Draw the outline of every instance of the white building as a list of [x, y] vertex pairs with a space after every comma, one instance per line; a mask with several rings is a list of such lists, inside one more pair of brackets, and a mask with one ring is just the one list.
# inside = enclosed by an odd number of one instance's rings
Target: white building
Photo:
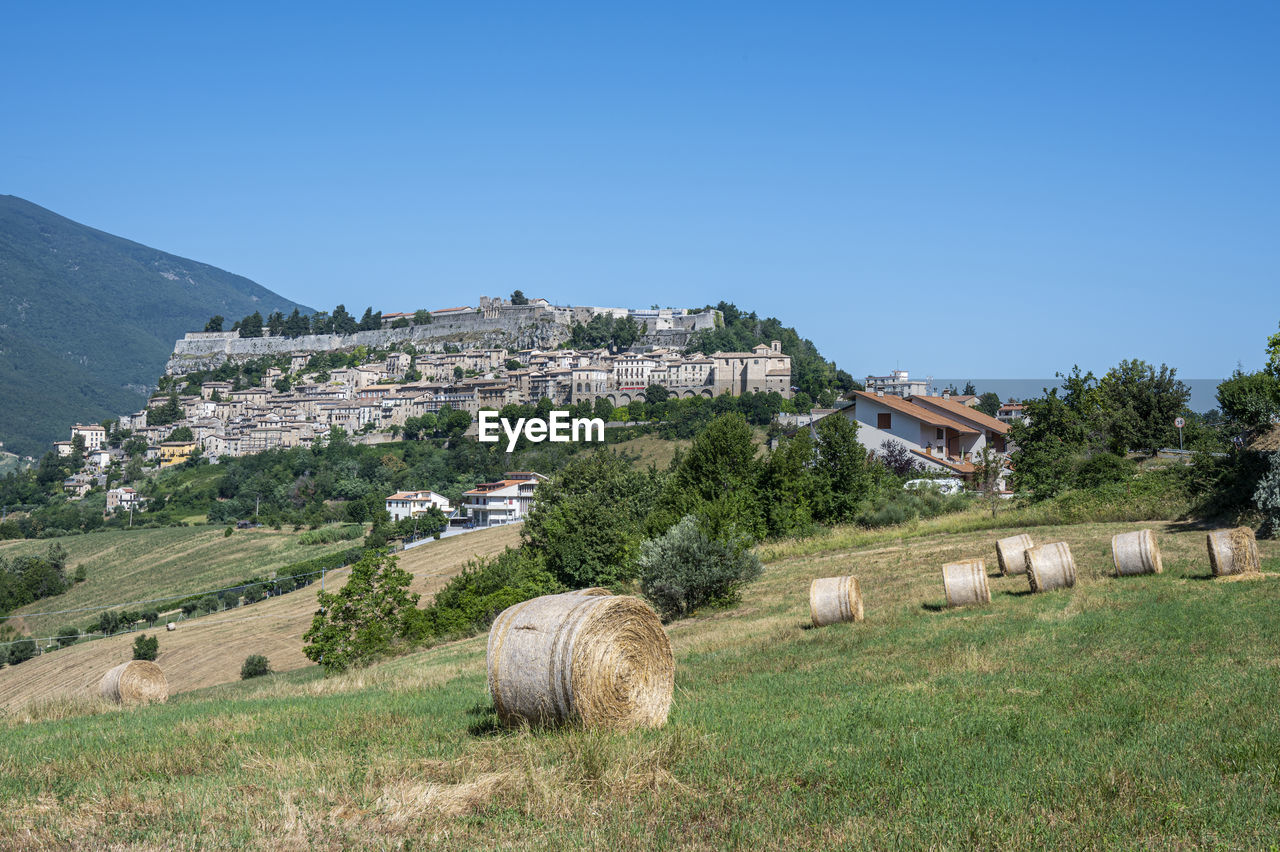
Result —
[[484, 527], [507, 524], [523, 519], [531, 509], [535, 489], [540, 482], [547, 481], [548, 477], [534, 472], [506, 472], [503, 481], [482, 484], [464, 494], [464, 504], [469, 518], [475, 526]]
[[928, 380], [910, 380], [908, 370], [894, 370], [889, 376], [867, 376], [864, 383], [866, 392], [873, 394], [879, 393], [888, 394], [904, 398], [915, 395], [924, 396], [928, 391]]
[[454, 509], [447, 498], [433, 491], [425, 490], [424, 491], [398, 492], [389, 496], [386, 500], [385, 507], [393, 522], [425, 513], [433, 506], [439, 509], [447, 515]]
[[917, 464], [927, 470], [945, 472], [971, 478], [975, 472], [975, 455], [987, 447], [999, 454], [1005, 454], [1008, 425], [951, 399], [942, 397], [914, 396], [906, 400], [893, 394], [856, 391], [849, 395], [856, 405], [842, 410], [842, 414], [854, 420], [858, 426], [858, 439], [868, 450], [883, 453], [886, 446], [895, 441], [908, 449]]

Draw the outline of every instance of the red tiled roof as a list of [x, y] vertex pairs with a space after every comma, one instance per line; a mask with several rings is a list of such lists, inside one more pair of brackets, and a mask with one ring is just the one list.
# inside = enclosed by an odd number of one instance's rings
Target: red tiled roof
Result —
[[852, 395], [880, 404], [930, 425], [953, 429], [959, 432], [971, 434], [978, 434], [978, 430], [942, 415], [935, 411], [920, 405], [916, 405], [901, 398], [890, 394], [879, 396], [863, 391], [854, 391]]
[[982, 412], [959, 403], [954, 398], [948, 399], [942, 397], [926, 396], [913, 396], [909, 399], [913, 404], [932, 405], [954, 416], [975, 422], [987, 429], [1004, 435], [1009, 431], [1010, 426]]

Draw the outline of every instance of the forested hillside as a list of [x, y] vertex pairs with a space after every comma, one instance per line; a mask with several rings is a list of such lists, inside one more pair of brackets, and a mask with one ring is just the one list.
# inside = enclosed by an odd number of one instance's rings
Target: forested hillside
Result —
[[208, 265], [163, 252], [84, 226], [15, 196], [0, 196], [0, 385], [5, 403], [0, 407], [0, 439], [9, 452], [38, 456], [54, 440], [66, 438], [69, 423], [98, 421], [142, 406], [146, 390], [162, 372], [174, 341], [189, 330], [202, 328], [210, 316], [311, 310], [278, 295], [248, 279]]

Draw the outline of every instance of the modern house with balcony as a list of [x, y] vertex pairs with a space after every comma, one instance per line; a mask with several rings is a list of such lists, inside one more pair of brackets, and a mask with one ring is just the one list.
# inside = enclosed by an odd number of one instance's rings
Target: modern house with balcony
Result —
[[500, 481], [482, 484], [462, 495], [468, 518], [474, 526], [483, 527], [502, 525], [522, 520], [529, 512], [532, 506], [534, 491], [539, 484], [548, 480], [545, 475], [528, 471], [506, 472]]

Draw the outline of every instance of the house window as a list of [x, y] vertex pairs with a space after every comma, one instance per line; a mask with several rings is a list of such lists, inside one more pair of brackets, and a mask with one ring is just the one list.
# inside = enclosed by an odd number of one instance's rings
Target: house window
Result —
[[936, 439], [944, 439], [944, 430], [939, 427], [936, 431]]
[[877, 428], [886, 430], [891, 428], [891, 413], [885, 412], [877, 413]]

